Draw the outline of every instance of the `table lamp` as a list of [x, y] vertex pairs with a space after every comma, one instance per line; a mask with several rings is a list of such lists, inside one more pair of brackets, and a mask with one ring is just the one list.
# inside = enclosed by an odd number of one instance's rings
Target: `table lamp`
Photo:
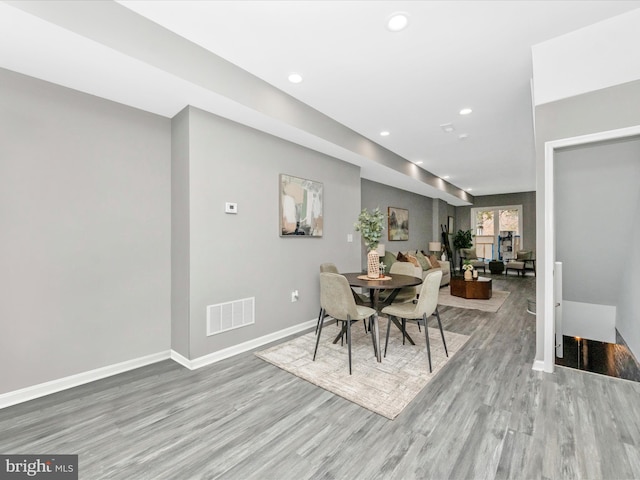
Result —
[[379, 257], [384, 257], [386, 252], [385, 248], [385, 244], [378, 244], [378, 246], [376, 249], [377, 252]]
[[435, 254], [440, 252], [442, 247], [441, 242], [429, 242], [428, 245], [429, 251], [430, 251]]

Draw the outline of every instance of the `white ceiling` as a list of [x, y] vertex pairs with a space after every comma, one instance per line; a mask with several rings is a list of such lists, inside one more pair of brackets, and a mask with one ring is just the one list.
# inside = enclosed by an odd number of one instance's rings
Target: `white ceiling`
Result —
[[[220, 56], [409, 161], [423, 161], [422, 168], [438, 176], [450, 175], [448, 182], [475, 195], [481, 195], [535, 190], [534, 151], [531, 92], [531, 46], [546, 40], [640, 7], [640, 1], [206, 1], [124, 1], [120, 4]], [[172, 118], [188, 103], [362, 166], [364, 177], [459, 204], [464, 202], [414, 178], [305, 131], [264, 114], [126, 53], [126, 48], [115, 49], [57, 19], [55, 13], [39, 16], [34, 2], [0, 2], [0, 67], [9, 69]], [[409, 28], [394, 34], [385, 28], [385, 19], [398, 10], [409, 14]], [[107, 18], [99, 26], [116, 36], [126, 25]], [[291, 71], [302, 73], [305, 81], [295, 86], [286, 80]], [[75, 9], [94, 9], [97, 2], [77, 2]], [[455, 133], [443, 133], [440, 124], [454, 123]], [[463, 106], [474, 109], [467, 117], [457, 114]], [[50, 6], [68, 2], [44, 2], [53, 13]], [[389, 130], [390, 136], [380, 137], [381, 130]], [[458, 134], [469, 135], [461, 141]]]

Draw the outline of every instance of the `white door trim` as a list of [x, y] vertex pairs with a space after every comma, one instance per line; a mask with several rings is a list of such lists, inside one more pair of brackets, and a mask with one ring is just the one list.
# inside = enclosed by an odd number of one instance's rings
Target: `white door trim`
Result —
[[618, 139], [640, 135], [640, 125], [636, 126], [555, 140], [545, 143], [544, 186], [545, 190], [544, 201], [545, 229], [544, 242], [544, 301], [543, 320], [544, 329], [543, 342], [543, 370], [550, 373], [554, 372], [555, 356], [555, 311], [554, 286], [555, 240], [554, 170], [555, 150], [562, 148]]

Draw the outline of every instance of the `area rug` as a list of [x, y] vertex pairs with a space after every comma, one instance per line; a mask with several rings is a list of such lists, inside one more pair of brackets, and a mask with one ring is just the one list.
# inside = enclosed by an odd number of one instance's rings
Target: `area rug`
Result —
[[[449, 357], [445, 356], [442, 340], [438, 329], [429, 328], [433, 372], [429, 373], [425, 342], [424, 329], [420, 333], [416, 324], [407, 322], [407, 331], [417, 345], [403, 344], [400, 330], [392, 325], [387, 353], [380, 364], [376, 360], [370, 335], [365, 333], [362, 321], [352, 325], [352, 376], [348, 370], [348, 352], [346, 344], [331, 344], [341, 328], [329, 320], [323, 328], [316, 360], [312, 361], [316, 337], [314, 331], [265, 350], [255, 353], [258, 357], [311, 383], [387, 418], [393, 420], [438, 373], [466, 342], [470, 337], [448, 331], [444, 331]], [[380, 317], [381, 348], [383, 352], [387, 321], [385, 317]]]
[[491, 299], [485, 300], [469, 299], [453, 296], [450, 293], [450, 287], [447, 286], [440, 289], [439, 293], [438, 304], [448, 306], [469, 309], [475, 309], [488, 312], [497, 312], [511, 293], [506, 291], [493, 290]]

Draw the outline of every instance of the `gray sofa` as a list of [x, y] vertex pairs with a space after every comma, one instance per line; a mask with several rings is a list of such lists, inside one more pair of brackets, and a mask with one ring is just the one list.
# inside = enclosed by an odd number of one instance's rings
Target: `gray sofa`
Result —
[[[438, 266], [431, 266], [431, 268], [425, 269], [421, 266], [415, 266], [415, 276], [424, 280], [426, 274], [434, 268], [442, 269], [443, 274], [440, 285], [441, 287], [449, 284], [451, 275], [450, 270], [450, 265], [449, 261], [445, 261], [437, 260]], [[386, 251], [385, 255], [386, 256], [380, 259], [385, 263], [387, 273], [391, 265], [395, 261], [397, 261], [397, 252]], [[417, 250], [413, 250], [402, 252], [404, 255], [410, 254], [418, 259], [421, 264]], [[428, 265], [432, 265], [430, 261]]]

